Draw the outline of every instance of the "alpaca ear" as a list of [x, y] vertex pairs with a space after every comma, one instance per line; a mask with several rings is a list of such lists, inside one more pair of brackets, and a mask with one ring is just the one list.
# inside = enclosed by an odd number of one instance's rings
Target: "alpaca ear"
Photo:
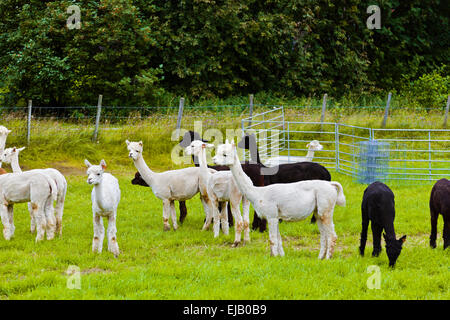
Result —
[[206, 144], [206, 147], [209, 148], [214, 148], [214, 144]]
[[16, 152], [16, 147], [13, 147], [12, 150], [12, 152]]
[[88, 168], [92, 166], [90, 162], [86, 159], [84, 161], [85, 164]]
[[101, 166], [103, 170], [105, 170], [107, 166], [106, 165], [105, 159], [104, 161], [103, 158], [100, 162], [100, 166]]
[[143, 142], [141, 141], [138, 142], [141, 147], [143, 146]]
[[124, 141], [126, 142], [127, 146], [130, 144], [129, 140]]
[[399, 240], [401, 240], [403, 244], [406, 240], [406, 235], [402, 236]]
[[225, 144], [229, 144], [229, 141], [230, 140], [226, 139]]
[[23, 147], [16, 150], [19, 151], [19, 152], [24, 150], [26, 147]]
[[308, 149], [310, 147], [310, 143], [309, 142], [306, 146]]

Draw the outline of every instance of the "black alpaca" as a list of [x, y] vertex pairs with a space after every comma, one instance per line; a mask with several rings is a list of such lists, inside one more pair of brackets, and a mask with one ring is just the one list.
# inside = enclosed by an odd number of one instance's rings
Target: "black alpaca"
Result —
[[[273, 167], [274, 174], [264, 175], [264, 185], [267, 185], [279, 183], [289, 183], [307, 180], [322, 180], [331, 181], [331, 176], [328, 170], [320, 164], [312, 162], [299, 162], [295, 163], [283, 164]], [[245, 135], [243, 139], [238, 143], [238, 147], [245, 149], [250, 150], [250, 157], [253, 164], [255, 162], [263, 168], [267, 168], [261, 163], [257, 146], [255, 135]], [[265, 219], [260, 219], [255, 211], [252, 227], [253, 230], [260, 229], [260, 231], [265, 231], [267, 223]], [[311, 219], [311, 223], [316, 222], [314, 214]]]
[[450, 244], [450, 181], [444, 178], [437, 181], [433, 187], [431, 193], [429, 207], [430, 205], [431, 224], [430, 245], [432, 248], [436, 248], [437, 226], [437, 222], [439, 214], [443, 215], [444, 225], [443, 231], [444, 247], [443, 245], [444, 251]]
[[395, 209], [395, 205], [394, 194], [388, 186], [380, 182], [374, 182], [368, 186], [364, 192], [361, 208], [362, 216], [362, 228], [359, 251], [363, 257], [367, 238], [368, 225], [370, 220], [373, 237], [373, 251], [372, 256], [377, 257], [381, 251], [381, 235], [384, 229], [385, 233], [383, 234], [386, 244], [386, 252], [389, 259], [389, 266], [393, 268], [402, 250], [402, 246], [406, 239], [406, 235], [397, 240], [394, 229]]

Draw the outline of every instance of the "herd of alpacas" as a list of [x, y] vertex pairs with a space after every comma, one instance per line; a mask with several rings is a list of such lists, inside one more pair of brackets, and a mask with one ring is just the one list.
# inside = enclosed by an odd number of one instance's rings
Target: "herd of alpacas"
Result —
[[[243, 231], [243, 244], [250, 242], [250, 227], [249, 216], [251, 203], [254, 209], [253, 229], [263, 232], [268, 227], [271, 256], [284, 256], [279, 226], [280, 221], [301, 221], [313, 214], [311, 223], [316, 223], [320, 232], [320, 246], [319, 259], [331, 259], [337, 239], [334, 227], [333, 214], [335, 206], [345, 206], [346, 202], [343, 189], [339, 182], [331, 181], [331, 174], [321, 165], [312, 161], [315, 151], [323, 149], [318, 140], [309, 142], [307, 156], [294, 163], [271, 165], [261, 163], [254, 135], [247, 135], [236, 145], [229, 141], [217, 146], [213, 160], [216, 166], [207, 166], [207, 150], [215, 148], [196, 133], [189, 130], [180, 143], [187, 155], [191, 155], [195, 166], [157, 173], [148, 167], [143, 157], [143, 143], [126, 141], [129, 156], [138, 170], [131, 184], [149, 187], [163, 203], [163, 221], [164, 231], [171, 230], [170, 219], [174, 230], [178, 228], [174, 201], [180, 201], [180, 224], [184, 221], [187, 214], [185, 202], [199, 193], [205, 214], [202, 230], [207, 230], [213, 224], [214, 237], [218, 237], [221, 229], [226, 236], [234, 223], [235, 235], [233, 247], [240, 245]], [[67, 185], [65, 177], [56, 169], [36, 169], [23, 172], [19, 164], [19, 153], [26, 148], [5, 148], [7, 136], [11, 131], [0, 125], [0, 210], [4, 239], [9, 240], [14, 236], [13, 206], [17, 203], [27, 203], [30, 215], [30, 231], [36, 234], [35, 242], [62, 235], [62, 221]], [[364, 255], [368, 226], [370, 221], [373, 235], [373, 257], [381, 253], [381, 234], [383, 234], [390, 266], [394, 266], [401, 252], [406, 236], [397, 239], [394, 228], [395, 208], [394, 193], [385, 183], [375, 182], [368, 186], [364, 192], [361, 206], [362, 224], [359, 252]], [[85, 160], [88, 178], [87, 183], [93, 186], [91, 195], [94, 233], [91, 251], [101, 253], [105, 232], [102, 218], [108, 218], [107, 238], [109, 250], [116, 258], [119, 254], [116, 225], [117, 211], [121, 195], [118, 180], [106, 171], [106, 163], [103, 159], [97, 166]], [[430, 198], [431, 227], [430, 246], [436, 248], [437, 222], [440, 213], [444, 218], [444, 249], [450, 245], [450, 180], [440, 178], [433, 187]], [[238, 156], [237, 147], [250, 150], [251, 160], [241, 163]], [[8, 174], [1, 166], [2, 162], [10, 164], [13, 172]]]

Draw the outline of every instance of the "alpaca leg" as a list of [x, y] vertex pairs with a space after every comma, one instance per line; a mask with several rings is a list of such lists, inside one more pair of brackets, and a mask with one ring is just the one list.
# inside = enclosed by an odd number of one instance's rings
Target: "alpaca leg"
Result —
[[62, 234], [62, 219], [63, 215], [64, 207], [65, 196], [61, 196], [63, 197], [58, 197], [56, 204], [55, 210], [56, 214], [56, 233], [61, 236]]
[[228, 213], [227, 208], [228, 208], [228, 204], [227, 202], [223, 202], [222, 210], [221, 211], [220, 216], [222, 232], [225, 234], [223, 235], [228, 235], [229, 233]]
[[364, 254], [367, 238], [367, 233], [369, 224], [369, 220], [370, 221], [366, 211], [364, 210], [363, 209], [362, 216], [362, 229], [361, 234], [359, 251], [361, 256], [364, 256]]
[[268, 220], [269, 230], [269, 239], [270, 243], [271, 253], [272, 256], [276, 256], [279, 254], [278, 251], [278, 218], [272, 218]]
[[279, 224], [277, 224], [277, 239], [278, 253], [280, 256], [284, 256], [285, 255], [282, 244], [282, 240], [281, 235], [279, 229]]
[[164, 225], [163, 230], [165, 231], [169, 231], [170, 229], [170, 225], [169, 220], [171, 207], [170, 209], [170, 201], [166, 199], [164, 200], [163, 201], [163, 223]]
[[180, 215], [179, 220], [180, 224], [184, 224], [183, 223], [187, 215], [187, 208], [185, 202], [186, 201], [179, 201], [179, 207]]
[[14, 236], [15, 229], [14, 222], [14, 214], [13, 205], [10, 205], [6, 208], [8, 208], [8, 216], [10, 228], [10, 231], [11, 237]]
[[383, 228], [379, 225], [373, 222], [372, 221], [371, 228], [372, 226], [373, 242], [373, 251], [372, 256], [377, 258], [382, 250], [381, 245], [381, 236]]
[[215, 205], [213, 204], [208, 202], [209, 198], [208, 201], [205, 197], [201, 196], [200, 197], [204, 209], [205, 215], [205, 220], [204, 224], [202, 228], [203, 231], [208, 229], [212, 221], [214, 213], [214, 211], [215, 210], [211, 209], [211, 205]]
[[103, 242], [104, 236], [104, 230], [103, 221], [102, 217], [94, 213], [93, 219], [94, 235], [92, 246], [92, 251], [95, 252], [101, 253], [102, 251]]
[[334, 249], [336, 244], [337, 236], [335, 232], [334, 224], [331, 218], [330, 217], [330, 222], [324, 225], [327, 231], [327, 246], [326, 259], [330, 259], [332, 256], [334, 252]]
[[115, 212], [108, 217], [108, 226], [107, 230], [108, 240], [108, 251], [113, 253], [116, 258], [118, 257], [119, 253], [119, 248], [118, 243], [116, 237], [117, 230], [116, 227], [116, 212]]
[[239, 203], [240, 205], [239, 201], [237, 204], [235, 203], [232, 204], [232, 211], [235, 223], [235, 239], [233, 244], [232, 247], [236, 247], [240, 244], [241, 240], [241, 235], [244, 224], [239, 209]]
[[242, 199], [243, 215], [244, 238], [244, 244], [248, 242], [250, 242], [250, 228], [249, 217], [250, 203], [247, 198], [243, 197]]
[[325, 258], [327, 245], [327, 239], [326, 230], [323, 223], [323, 220], [319, 217], [320, 218], [316, 219], [317, 225], [319, 229], [320, 235], [320, 250], [318, 258], [322, 260], [323, 259]]
[[173, 227], [174, 231], [178, 229], [176, 213], [174, 201], [170, 201], [170, 211]]
[[450, 216], [448, 213], [447, 215], [443, 215], [444, 221], [443, 233], [444, 245], [443, 247], [445, 251], [445, 249], [450, 246]]
[[220, 213], [218, 209], [217, 202], [212, 206], [211, 210], [213, 211], [213, 227], [214, 237], [218, 237], [219, 236], [220, 228]]
[[431, 203], [430, 205], [430, 209], [431, 225], [430, 244], [430, 245], [432, 248], [436, 248], [437, 228], [437, 224], [439, 213], [438, 211], [434, 209], [434, 208]]
[[8, 208], [8, 206], [3, 204], [0, 204], [0, 209], [1, 221], [3, 225], [3, 233], [5, 240], [10, 240], [11, 236], [12, 236], [11, 232]]
[[46, 221], [46, 226], [47, 240], [51, 240], [54, 238], [56, 229], [56, 220], [54, 212], [53, 201], [52, 197], [50, 196], [49, 196], [45, 205], [45, 209], [44, 209]]
[[227, 210], [228, 216], [228, 221], [229, 227], [232, 227], [234, 225], [232, 209], [231, 206], [231, 202], [229, 202], [228, 205], [228, 212]]
[[37, 234], [35, 240], [37, 242], [43, 240], [45, 234], [47, 222], [45, 211], [45, 203], [40, 204], [38, 205], [34, 203], [32, 203], [32, 205], [36, 223]]
[[265, 231], [267, 229], [267, 225], [268, 221], [266, 219], [262, 218], [260, 223], [259, 226], [259, 232], [261, 232], [261, 233]]
[[28, 208], [30, 216], [30, 231], [33, 235], [34, 232], [36, 232], [36, 227], [35, 218], [33, 214], [33, 209], [32, 211], [31, 203], [28, 203]]

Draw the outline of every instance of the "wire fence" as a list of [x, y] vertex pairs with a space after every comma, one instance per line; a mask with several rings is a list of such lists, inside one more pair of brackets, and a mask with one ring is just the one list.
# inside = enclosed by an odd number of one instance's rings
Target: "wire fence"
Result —
[[[433, 182], [440, 178], [450, 176], [450, 129], [393, 129], [364, 127], [333, 122], [301, 121], [287, 118], [283, 106], [272, 110], [253, 115], [242, 120], [241, 124], [243, 132], [256, 135], [261, 159], [263, 163], [270, 165], [278, 163], [290, 163], [304, 160], [310, 149], [306, 146], [313, 140], [318, 140], [324, 149], [314, 151], [313, 161], [318, 162], [326, 167], [351, 176], [360, 182], [387, 181], [422, 181]], [[372, 150], [367, 150], [367, 142], [375, 142], [384, 148], [375, 155], [371, 154]], [[245, 152], [245, 159], [249, 160], [249, 153]]]

